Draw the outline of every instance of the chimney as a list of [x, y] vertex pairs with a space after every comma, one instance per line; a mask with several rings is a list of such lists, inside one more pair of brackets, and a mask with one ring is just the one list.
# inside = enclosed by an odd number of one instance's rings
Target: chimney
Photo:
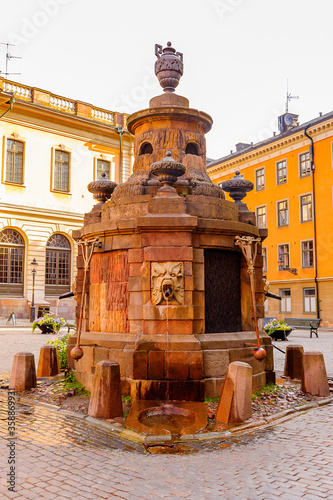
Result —
[[282, 134], [290, 130], [298, 125], [298, 115], [290, 113], [286, 113], [278, 117], [278, 124], [279, 132]]
[[247, 143], [243, 143], [241, 142], [236, 144], [236, 151], [238, 152], [248, 149], [251, 145]]

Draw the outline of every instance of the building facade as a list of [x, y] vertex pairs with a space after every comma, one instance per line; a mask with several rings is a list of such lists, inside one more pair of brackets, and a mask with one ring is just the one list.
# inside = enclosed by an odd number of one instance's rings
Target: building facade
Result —
[[257, 225], [262, 228], [268, 227], [268, 236], [263, 245], [264, 267], [270, 286], [270, 291], [281, 296], [282, 300], [266, 299], [265, 306], [266, 316], [308, 318], [322, 318], [322, 326], [333, 326], [333, 261], [332, 257], [333, 241], [333, 111], [301, 125], [297, 124], [297, 115], [286, 114], [279, 118], [280, 134], [256, 144], [238, 144], [235, 152], [208, 165], [208, 172], [212, 180], [218, 184], [233, 177], [238, 169], [245, 179], [254, 182], [254, 190], [248, 194], [245, 200], [248, 206], [256, 215]]
[[[118, 183], [127, 179], [132, 170], [132, 138], [126, 127], [126, 115], [98, 108], [86, 103], [61, 97], [46, 91], [0, 79], [1, 180], [0, 185], [0, 317], [8, 317], [13, 311], [18, 318], [29, 318], [33, 290], [35, 306], [47, 307], [68, 319], [74, 318], [74, 299], [57, 300], [59, 295], [70, 290], [75, 279], [76, 245], [71, 235], [73, 230], [82, 228], [84, 215], [94, 206], [93, 196], [87, 190], [88, 183], [99, 178], [104, 171], [109, 179]], [[31, 273], [30, 264], [34, 259], [38, 262], [37, 273]]]

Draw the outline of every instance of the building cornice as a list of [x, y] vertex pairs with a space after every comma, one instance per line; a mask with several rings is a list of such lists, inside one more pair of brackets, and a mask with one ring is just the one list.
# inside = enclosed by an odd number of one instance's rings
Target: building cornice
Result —
[[[273, 137], [264, 144], [260, 145], [260, 143], [252, 146], [247, 150], [234, 155], [228, 159], [228, 156], [215, 161], [213, 166], [207, 166], [207, 171], [211, 176], [224, 170], [240, 167], [241, 164], [249, 162], [269, 154], [280, 151], [285, 147], [295, 145], [304, 139], [308, 140], [303, 131], [307, 128], [307, 124], [303, 125], [298, 127], [294, 127], [298, 130], [292, 130], [286, 135]], [[317, 123], [309, 126], [307, 133], [314, 138], [314, 142], [319, 141], [318, 135], [333, 128], [333, 115], [332, 117], [324, 119]]]
[[42, 216], [48, 219], [52, 218], [57, 219], [75, 220], [81, 222], [82, 222], [84, 218], [84, 214], [77, 213], [51, 209], [45, 208], [29, 207], [29, 206], [4, 203], [0, 202], [0, 213], [5, 213], [13, 215], [17, 217], [22, 213], [26, 214], [30, 216], [34, 216], [38, 217]]

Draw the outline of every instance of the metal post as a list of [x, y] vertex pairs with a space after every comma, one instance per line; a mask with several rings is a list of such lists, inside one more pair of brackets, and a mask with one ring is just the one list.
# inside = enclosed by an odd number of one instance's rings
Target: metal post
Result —
[[34, 322], [35, 320], [35, 315], [34, 298], [35, 280], [36, 270], [34, 270], [32, 271], [33, 279], [32, 297], [31, 315], [30, 322]]

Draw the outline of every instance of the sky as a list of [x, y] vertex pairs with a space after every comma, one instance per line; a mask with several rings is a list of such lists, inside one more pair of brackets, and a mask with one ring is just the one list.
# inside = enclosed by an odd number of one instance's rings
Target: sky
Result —
[[[213, 128], [207, 135], [207, 157], [215, 159], [228, 155], [238, 142], [257, 142], [273, 135], [273, 131], [277, 131], [277, 117], [285, 111], [287, 80], [290, 94], [300, 98], [290, 100], [289, 111], [298, 115], [301, 123], [333, 110], [333, 66], [331, 61], [333, 41], [332, 19], [333, 15], [333, 0], [117, 0], [12, 0], [1, 3], [0, 42], [14, 44], [9, 53], [22, 59], [11, 58], [8, 71], [22, 74], [7, 76], [11, 80], [50, 91], [58, 95], [85, 102], [110, 110], [129, 113], [148, 107], [149, 99], [162, 92], [154, 73], [155, 43], [165, 46], [169, 40], [176, 49], [184, 54], [184, 74], [176, 91], [190, 100], [190, 106], [209, 113], [214, 121]], [[6, 47], [0, 44], [0, 70], [5, 73]]]

